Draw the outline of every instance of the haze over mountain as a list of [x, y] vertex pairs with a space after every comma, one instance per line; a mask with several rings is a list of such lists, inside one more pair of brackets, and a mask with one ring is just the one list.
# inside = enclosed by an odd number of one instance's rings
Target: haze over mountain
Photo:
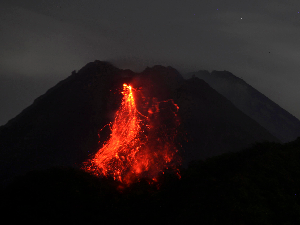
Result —
[[[300, 109], [297, 104], [300, 100], [299, 77], [300, 64], [299, 49], [300, 31], [299, 27], [300, 11], [300, 2], [296, 0], [285, 1], [273, 0], [271, 5], [269, 0], [249, 1], [230, 0], [200, 1], [196, 0], [182, 1], [143, 1], [133, 0], [129, 2], [118, 0], [105, 1], [65, 0], [12, 0], [0, 2], [1, 51], [0, 56], [0, 87], [4, 87], [0, 92], [0, 126], [19, 113], [39, 96], [73, 70], [78, 70], [88, 62], [98, 59], [111, 62], [119, 68], [140, 72], [147, 66], [162, 65], [166, 66], [170, 65], [183, 74], [203, 68], [209, 70], [227, 70], [240, 77], [285, 109], [300, 119]], [[31, 87], [25, 91], [23, 86]], [[27, 83], [28, 79], [33, 81]]]
[[265, 129], [238, 109], [228, 100], [199, 78], [193, 78], [186, 80], [172, 67], [155, 66], [151, 68], [146, 68], [142, 73], [135, 73], [129, 70], [120, 70], [109, 63], [97, 61], [89, 63], [77, 72], [73, 71], [72, 75], [60, 82], [34, 101], [34, 103], [5, 125], [0, 127], [1, 180], [36, 169], [48, 168], [55, 166], [68, 166], [79, 167], [83, 161], [87, 159], [89, 155], [96, 152], [101, 144], [108, 138], [109, 131], [103, 131], [100, 136], [100, 145], [98, 134], [99, 130], [114, 119], [114, 115], [120, 104], [122, 83], [132, 83], [133, 87], [142, 89], [144, 95], [152, 98], [156, 98], [160, 101], [172, 98], [179, 107], [179, 115], [181, 119], [180, 132], [185, 135], [178, 136], [182, 145], [182, 152], [185, 165], [192, 160], [203, 159], [226, 152], [235, 151], [248, 147], [255, 142], [264, 141], [280, 141]]
[[24, 76], [20, 74], [16, 74], [12, 75], [8, 73], [1, 73], [0, 78], [0, 102], [1, 106], [0, 117], [0, 126], [4, 125], [11, 119], [18, 115], [21, 111], [33, 103], [34, 99], [45, 93], [47, 90], [59, 82], [62, 78], [58, 76], [52, 75], [48, 75], [40, 77], [28, 76]]
[[296, 138], [300, 136], [300, 121], [294, 116], [282, 108], [277, 104], [248, 84], [242, 79], [237, 77], [228, 71], [213, 71], [210, 73], [205, 70], [187, 74], [190, 76], [195, 76], [206, 81], [209, 85], [233, 103], [238, 108], [247, 115], [256, 121], [271, 133], [283, 142], [287, 142], [295, 140]]

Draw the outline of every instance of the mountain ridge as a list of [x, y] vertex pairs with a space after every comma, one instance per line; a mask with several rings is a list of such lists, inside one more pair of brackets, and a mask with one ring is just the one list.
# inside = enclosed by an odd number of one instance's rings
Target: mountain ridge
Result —
[[271, 133], [283, 142], [287, 142], [295, 140], [296, 138], [300, 136], [300, 121], [290, 113], [285, 110], [276, 103], [250, 85], [242, 79], [227, 71], [212, 71], [211, 73], [205, 70], [200, 70], [197, 72], [188, 73], [187, 76], [195, 76], [206, 81], [213, 88], [232, 102], [233, 104], [247, 115], [256, 121], [264, 127]]
[[[156, 66], [146, 69], [140, 73], [135, 73], [129, 70], [120, 70], [109, 63], [96, 60], [88, 64], [59, 83], [35, 100], [33, 104], [16, 117], [0, 128], [0, 156], [1, 160], [0, 171], [2, 171], [0, 175], [1, 181], [32, 170], [60, 166], [80, 167], [81, 163], [90, 157], [90, 155], [96, 152], [111, 133], [107, 130], [102, 131], [99, 139], [99, 130], [114, 120], [115, 113], [120, 105], [122, 96], [121, 92], [123, 83], [131, 83], [136, 88], [142, 87], [143, 95], [150, 98], [154, 97], [161, 101], [172, 98], [179, 107], [179, 115], [182, 120], [180, 130], [186, 133], [188, 142], [182, 141], [183, 154], [185, 165], [194, 160], [203, 159], [230, 151], [237, 151], [259, 141], [271, 141], [278, 142], [278, 140], [265, 129], [239, 110], [223, 96], [213, 89], [204, 81], [199, 79], [193, 80], [184, 80], [178, 71], [171, 67]], [[248, 129], [251, 124], [252, 129]]]

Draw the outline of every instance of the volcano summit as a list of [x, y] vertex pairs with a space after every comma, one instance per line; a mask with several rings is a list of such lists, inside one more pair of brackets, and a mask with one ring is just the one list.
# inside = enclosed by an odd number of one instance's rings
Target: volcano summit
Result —
[[[34, 103], [5, 125], [0, 127], [0, 135], [1, 181], [8, 180], [16, 175], [23, 174], [30, 170], [43, 169], [53, 167], [81, 167], [83, 163], [89, 161], [92, 155], [96, 155], [99, 149], [104, 148], [114, 131], [106, 124], [112, 124], [123, 100], [123, 84], [131, 85], [136, 91], [135, 96], [137, 103], [136, 108], [138, 112], [147, 117], [151, 114], [153, 118], [145, 126], [155, 126], [146, 138], [158, 139], [163, 136], [161, 132], [165, 132], [164, 136], [169, 138], [167, 143], [163, 138], [147, 150], [154, 154], [162, 145], [169, 143], [171, 149], [178, 149], [183, 165], [187, 165], [192, 160], [204, 159], [230, 151], [236, 151], [248, 147], [255, 142], [266, 141], [280, 142], [277, 138], [272, 135], [264, 128], [255, 121], [238, 109], [228, 100], [212, 88], [204, 81], [196, 77], [186, 80], [172, 67], [155, 66], [151, 68], [146, 68], [142, 73], [135, 73], [129, 70], [120, 70], [109, 63], [95, 60], [59, 83], [34, 101]], [[155, 110], [159, 107], [162, 113], [156, 114]], [[176, 112], [176, 118], [171, 116]], [[176, 136], [171, 132], [176, 131]]]

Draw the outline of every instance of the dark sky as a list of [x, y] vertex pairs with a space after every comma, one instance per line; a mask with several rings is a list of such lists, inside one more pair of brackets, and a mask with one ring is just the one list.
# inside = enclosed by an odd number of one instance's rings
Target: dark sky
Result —
[[203, 69], [210, 70], [227, 70], [240, 77], [291, 113], [300, 119], [300, 12], [300, 0], [254, 0], [248, 1], [234, 0], [230, 1], [218, 0], [180, 0], [153, 0], [149, 1], [135, 0], [128, 1], [114, 0], [9, 0], [0, 2], [0, 31], [0, 126], [33, 102], [33, 100], [55, 84], [86, 64], [97, 59], [107, 61], [120, 68], [129, 68], [136, 72], [141, 71], [147, 66], [159, 64], [176, 68], [183, 74]]

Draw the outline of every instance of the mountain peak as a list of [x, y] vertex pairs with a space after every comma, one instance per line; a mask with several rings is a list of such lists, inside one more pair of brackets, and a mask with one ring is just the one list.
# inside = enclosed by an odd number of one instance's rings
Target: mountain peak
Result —
[[0, 171], [0, 181], [28, 171], [36, 169], [49, 168], [55, 166], [68, 166], [75, 167], [85, 161], [88, 157], [99, 149], [99, 145], [104, 143], [110, 135], [109, 131], [104, 129], [98, 137], [99, 131], [114, 120], [115, 114], [121, 103], [123, 83], [130, 83], [142, 95], [140, 109], [144, 108], [143, 101], [149, 99], [149, 105], [152, 101], [165, 102], [171, 99], [179, 108], [178, 114], [182, 122], [180, 129], [190, 137], [185, 149], [187, 153], [186, 160], [202, 159], [230, 151], [237, 151], [254, 142], [262, 140], [276, 141], [277, 139], [231, 104], [227, 99], [210, 87], [207, 83], [197, 78], [186, 80], [174, 68], [157, 65], [151, 68], [147, 68], [141, 73], [135, 73], [130, 70], [121, 70], [106, 62], [97, 60], [87, 64], [81, 69], [60, 82], [40, 97], [31, 105], [10, 122], [0, 129], [0, 156], [1, 160]]
[[111, 63], [104, 61], [95, 60], [94, 62], [90, 62], [88, 63], [82, 68], [78, 71], [78, 74], [84, 74], [93, 75], [105, 72], [113, 72], [118, 71], [120, 70], [111, 64]]

